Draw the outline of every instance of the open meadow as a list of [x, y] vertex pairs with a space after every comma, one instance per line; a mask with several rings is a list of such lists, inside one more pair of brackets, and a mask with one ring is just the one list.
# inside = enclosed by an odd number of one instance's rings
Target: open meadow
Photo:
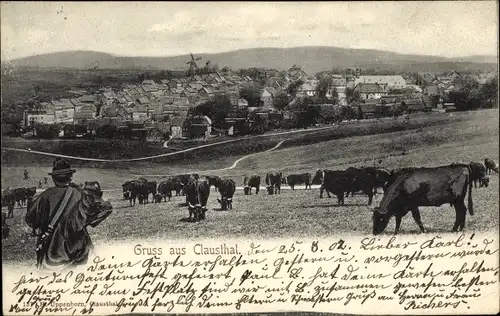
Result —
[[[232, 211], [220, 211], [216, 198], [220, 195], [212, 188], [208, 204], [207, 220], [197, 223], [185, 222], [188, 215], [187, 207], [178, 206], [184, 201], [184, 197], [173, 197], [171, 202], [152, 203], [130, 207], [121, 195], [121, 183], [140, 176], [159, 182], [168, 175], [196, 171], [200, 173], [231, 177], [241, 188], [244, 174], [259, 173], [263, 179], [268, 171], [282, 171], [285, 175], [298, 172], [314, 172], [317, 168], [344, 169], [349, 166], [374, 165], [389, 169], [413, 166], [438, 166], [457, 162], [468, 163], [472, 161], [483, 162], [486, 157], [499, 161], [499, 144], [498, 109], [466, 113], [457, 113], [438, 124], [379, 134], [338, 138], [326, 137], [324, 132], [315, 133], [322, 138], [314, 142], [299, 136], [281, 137], [283, 145], [269, 152], [256, 153], [243, 159], [230, 169], [216, 170], [228, 167], [249, 153], [235, 153], [225, 156], [210, 156], [196, 155], [196, 160], [188, 159], [177, 161], [150, 163], [141, 162], [124, 169], [78, 167], [73, 179], [77, 183], [95, 180], [99, 181], [105, 191], [104, 198], [110, 200], [114, 208], [113, 214], [96, 228], [88, 228], [95, 245], [107, 241], [120, 241], [152, 238], [175, 239], [247, 238], [260, 239], [288, 237], [304, 238], [316, 236], [370, 235], [372, 230], [371, 211], [382, 200], [382, 194], [377, 194], [371, 206], [367, 205], [368, 198], [363, 195], [345, 198], [346, 206], [337, 206], [336, 198], [319, 198], [319, 189], [305, 190], [301, 187], [294, 191], [284, 188], [280, 195], [268, 196], [264, 189], [256, 195], [245, 196], [240, 189], [236, 191]], [[470, 231], [498, 231], [499, 221], [499, 179], [497, 174], [492, 174], [489, 187], [472, 189], [475, 216], [467, 215], [465, 230]], [[34, 263], [35, 238], [29, 236], [29, 230], [24, 222], [25, 208], [14, 209], [14, 218], [8, 220], [11, 230], [10, 237], [3, 240], [1, 260]], [[34, 185], [51, 171], [51, 163], [18, 165], [12, 163], [2, 166], [2, 188]], [[455, 218], [455, 210], [447, 204], [440, 207], [421, 207], [423, 224], [430, 233], [450, 232]], [[402, 221], [400, 234], [412, 234], [420, 232], [411, 215], [407, 215]], [[33, 180], [28, 181], [22, 180], [22, 170], [28, 169]], [[384, 232], [391, 235], [394, 230], [394, 218]]]

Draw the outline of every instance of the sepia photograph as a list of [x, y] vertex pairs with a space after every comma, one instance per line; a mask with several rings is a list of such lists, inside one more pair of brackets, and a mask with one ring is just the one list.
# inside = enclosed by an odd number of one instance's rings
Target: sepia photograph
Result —
[[[498, 1], [218, 2], [1, 2], [1, 115], [2, 265], [4, 269], [4, 313], [12, 315], [163, 313], [324, 312], [344, 314], [454, 314], [498, 311], [499, 155], [498, 64]], [[163, 292], [181, 297], [165, 303], [153, 295]], [[97, 290], [103, 298], [114, 301], [98, 310]], [[117, 279], [102, 278], [111, 269]], [[377, 312], [372, 308], [378, 304], [388, 304]], [[175, 284], [164, 288], [158, 279]], [[371, 285], [359, 285], [371, 278]]]

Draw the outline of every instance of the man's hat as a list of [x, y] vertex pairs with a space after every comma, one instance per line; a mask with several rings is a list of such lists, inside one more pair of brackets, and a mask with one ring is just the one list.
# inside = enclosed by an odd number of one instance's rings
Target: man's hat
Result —
[[48, 173], [48, 174], [53, 176], [55, 175], [72, 174], [76, 172], [76, 170], [70, 168], [70, 164], [69, 163], [66, 159], [57, 157], [54, 161], [52, 173]]

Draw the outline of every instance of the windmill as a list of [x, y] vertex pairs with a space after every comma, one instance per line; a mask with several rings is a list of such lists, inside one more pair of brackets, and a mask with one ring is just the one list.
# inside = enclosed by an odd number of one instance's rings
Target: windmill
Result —
[[202, 57], [197, 57], [196, 60], [191, 52], [191, 60], [186, 63], [188, 65], [189, 65], [188, 75], [192, 75], [193, 74], [199, 69], [197, 63], [196, 65], [196, 61], [198, 61], [202, 59]]

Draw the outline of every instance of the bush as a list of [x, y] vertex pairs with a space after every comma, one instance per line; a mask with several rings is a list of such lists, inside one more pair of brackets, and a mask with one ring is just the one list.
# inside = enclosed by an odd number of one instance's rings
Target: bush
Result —
[[46, 139], [50, 139], [57, 138], [62, 129], [61, 125], [59, 124], [35, 124], [35, 129], [37, 137]]

